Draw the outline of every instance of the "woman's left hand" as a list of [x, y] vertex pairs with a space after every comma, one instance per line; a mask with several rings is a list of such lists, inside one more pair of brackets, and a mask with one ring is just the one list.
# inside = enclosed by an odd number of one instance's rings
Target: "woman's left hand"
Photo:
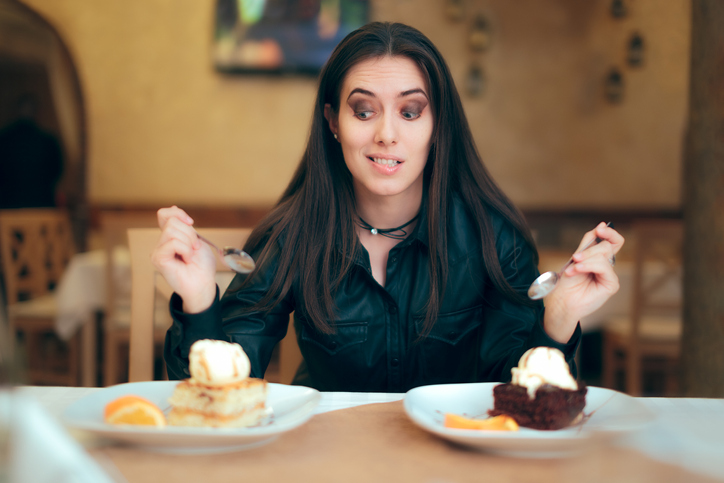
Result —
[[614, 270], [615, 256], [624, 244], [624, 238], [612, 228], [608, 227], [602, 222], [593, 230], [585, 234], [578, 249], [579, 250], [598, 236], [602, 241], [582, 251], [577, 251], [572, 257], [574, 262], [563, 273], [555, 289], [544, 299], [545, 307], [544, 328], [550, 337], [562, 343], [567, 342], [575, 331], [576, 323], [602, 306], [619, 288], [619, 280]]

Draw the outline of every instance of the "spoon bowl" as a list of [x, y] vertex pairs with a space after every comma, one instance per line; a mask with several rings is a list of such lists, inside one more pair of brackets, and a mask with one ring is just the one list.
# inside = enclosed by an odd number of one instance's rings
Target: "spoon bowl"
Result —
[[218, 247], [212, 242], [198, 234], [197, 233], [198, 238], [216, 250], [227, 266], [236, 272], [244, 274], [251, 273], [255, 267], [255, 263], [251, 256], [242, 250], [234, 247], [225, 247], [222, 249]]
[[251, 256], [244, 251], [233, 247], [225, 247], [221, 250], [225, 263], [233, 270], [239, 273], [251, 273], [255, 267], [255, 263]]
[[531, 285], [528, 290], [528, 297], [533, 300], [538, 300], [544, 297], [551, 292], [556, 285], [560, 277], [559, 274], [553, 271], [549, 271], [540, 275]]

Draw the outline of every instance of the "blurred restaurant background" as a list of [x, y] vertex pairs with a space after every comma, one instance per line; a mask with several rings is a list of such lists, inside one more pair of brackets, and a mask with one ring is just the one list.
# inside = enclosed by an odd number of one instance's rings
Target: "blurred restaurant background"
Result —
[[[682, 327], [682, 176], [688, 111], [692, 14], [691, 0], [323, 0], [248, 2], [204, 0], [127, 0], [123, 2], [89, 2], [81, 0], [0, 0], [0, 129], [17, 122], [20, 99], [33, 99], [36, 130], [58, 141], [64, 164], [52, 205], [39, 207], [67, 214], [69, 234], [56, 260], [62, 269], [43, 286], [63, 291], [65, 299], [44, 305], [45, 326], [36, 318], [22, 326], [23, 311], [12, 306], [38, 297], [9, 294], [10, 258], [18, 258], [30, 236], [7, 228], [0, 241], [6, 245], [3, 323], [12, 325], [15, 358], [21, 361], [17, 377], [28, 384], [106, 385], [129, 380], [130, 266], [125, 229], [153, 227], [156, 209], [174, 204], [188, 211], [200, 228], [253, 227], [281, 195], [301, 156], [309, 129], [316, 87], [315, 60], [294, 63], [279, 33], [313, 22], [318, 37], [336, 42], [349, 29], [367, 20], [401, 21], [419, 29], [439, 47], [453, 74], [480, 153], [496, 180], [527, 216], [539, 246], [542, 271], [559, 268], [575, 250], [582, 235], [601, 221], [612, 221], [628, 240], [617, 262], [622, 289], [609, 303], [582, 323], [585, 335], [579, 354], [580, 377], [590, 385], [610, 387], [638, 395], [680, 395], [679, 368]], [[157, 333], [168, 323], [161, 294], [155, 304]], [[271, 380], [285, 380], [279, 353], [266, 376]], [[160, 354], [162, 335], [156, 338], [155, 378], [165, 377]], [[2, 205], [4, 212], [31, 207]], [[40, 179], [48, 173], [38, 168], [32, 176]], [[278, 41], [262, 39], [265, 31]]]

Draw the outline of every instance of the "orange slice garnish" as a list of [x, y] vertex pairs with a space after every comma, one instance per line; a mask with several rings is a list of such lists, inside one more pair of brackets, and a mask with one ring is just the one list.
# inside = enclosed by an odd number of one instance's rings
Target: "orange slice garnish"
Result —
[[501, 415], [485, 419], [474, 419], [450, 413], [445, 413], [444, 426], [448, 428], [459, 429], [494, 430], [495, 431], [517, 431], [519, 427], [516, 421], [512, 418], [506, 415]]
[[140, 425], [162, 427], [166, 426], [166, 420], [162, 411], [153, 403], [141, 397], [132, 395], [128, 395], [115, 399], [106, 405], [104, 413], [104, 418], [107, 423], [118, 425]]

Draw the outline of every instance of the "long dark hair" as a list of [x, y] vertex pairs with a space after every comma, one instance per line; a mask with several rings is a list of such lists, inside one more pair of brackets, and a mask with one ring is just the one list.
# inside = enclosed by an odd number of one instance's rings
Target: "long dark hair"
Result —
[[427, 222], [430, 254], [430, 295], [425, 311], [424, 335], [429, 333], [437, 318], [448, 275], [447, 246], [447, 221], [453, 193], [457, 193], [469, 210], [480, 237], [485, 268], [494, 286], [503, 294], [521, 303], [528, 301], [510, 286], [504, 276], [497, 256], [493, 226], [488, 214], [491, 209], [498, 212], [513, 225], [535, 250], [530, 232], [522, 215], [498, 187], [484, 166], [477, 150], [449, 69], [435, 46], [419, 31], [404, 24], [373, 22], [351, 33], [337, 46], [321, 73], [309, 139], [299, 166], [277, 205], [254, 230], [244, 247], [248, 252], [256, 252], [261, 266], [273, 252], [277, 258], [277, 267], [267, 294], [251, 310], [268, 310], [285, 296], [294, 282], [302, 286], [302, 300], [298, 300], [318, 330], [327, 333], [335, 331], [331, 322], [335, 317], [334, 291], [350, 268], [358, 241], [355, 230], [356, 209], [351, 174], [346, 166], [340, 145], [335, 141], [324, 116], [325, 103], [338, 112], [342, 85], [348, 71], [360, 61], [386, 56], [404, 56], [417, 63], [427, 80], [434, 121], [431, 147], [424, 174], [427, 195]]

